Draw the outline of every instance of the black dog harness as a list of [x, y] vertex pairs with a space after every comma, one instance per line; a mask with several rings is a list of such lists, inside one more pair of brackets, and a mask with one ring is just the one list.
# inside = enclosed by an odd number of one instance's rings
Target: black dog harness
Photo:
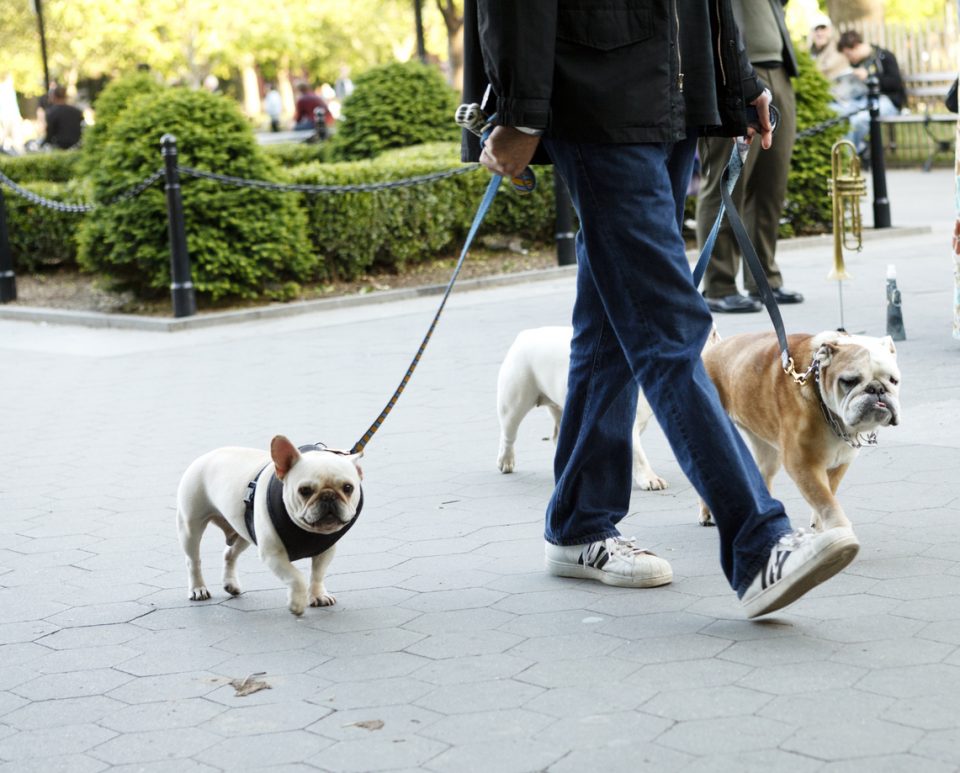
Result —
[[[266, 493], [267, 508], [270, 519], [291, 561], [319, 555], [333, 546], [355, 523], [362, 509], [363, 503], [363, 492], [361, 486], [356, 513], [352, 519], [339, 531], [329, 534], [319, 534], [305, 530], [296, 524], [287, 511], [283, 501], [283, 484], [274, 471], [270, 476]], [[258, 480], [269, 464], [263, 467], [248, 485], [244, 499], [246, 528], [253, 544], [258, 544], [254, 524], [254, 499]], [[330, 451], [322, 446], [309, 445], [300, 447], [300, 452], [315, 451]]]

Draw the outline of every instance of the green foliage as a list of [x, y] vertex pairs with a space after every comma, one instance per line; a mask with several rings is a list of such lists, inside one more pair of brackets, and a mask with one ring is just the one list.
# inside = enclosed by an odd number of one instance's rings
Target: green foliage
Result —
[[369, 70], [356, 78], [354, 92], [345, 100], [342, 117], [330, 145], [331, 158], [338, 161], [355, 160], [374, 157], [385, 150], [439, 140], [455, 140], [460, 133], [453, 119], [457, 104], [457, 93], [447, 85], [438, 71], [417, 62], [391, 64]]
[[[310, 240], [323, 254], [330, 277], [353, 278], [375, 267], [397, 269], [459, 250], [490, 176], [485, 173], [474, 171], [425, 184], [375, 192], [334, 193], [302, 196], [302, 203], [309, 217]], [[349, 163], [309, 164], [289, 170], [290, 180], [302, 184], [337, 185], [402, 179], [460, 167], [458, 143], [435, 143], [385, 153], [375, 160]], [[549, 237], [554, 225], [552, 167], [537, 168], [538, 188], [532, 195], [520, 197], [505, 183], [484, 223], [482, 233], [501, 232], [541, 239]]]
[[[828, 193], [827, 182], [831, 174], [831, 156], [833, 144], [843, 137], [848, 128], [845, 121], [810, 137], [799, 139], [793, 149], [784, 216], [788, 222], [781, 225], [781, 236], [786, 237], [797, 235], [823, 233], [832, 230], [832, 202]], [[797, 105], [797, 128], [798, 132], [836, 117], [827, 105], [830, 100], [829, 85], [802, 46], [796, 45], [800, 74], [793, 82]]]
[[[286, 282], [317, 277], [322, 263], [306, 243], [304, 217], [292, 195], [235, 187], [217, 182], [183, 177], [182, 194], [192, 278], [198, 294], [214, 300], [225, 298], [287, 297]], [[168, 89], [138, 99], [134, 109], [121, 112], [111, 126], [101, 149], [101, 160], [90, 176], [95, 198], [101, 202], [134, 185], [161, 166], [160, 136], [170, 133], [177, 137], [180, 165], [243, 178], [274, 180], [278, 171], [256, 145], [250, 127], [231, 100], [200, 91]], [[78, 262], [82, 268], [108, 278], [117, 288], [133, 290], [140, 297], [160, 296], [168, 291], [170, 277], [166, 203], [162, 186], [156, 185], [137, 198], [97, 209], [86, 217], [80, 232]]]
[[109, 83], [98, 96], [94, 105], [95, 117], [95, 124], [85, 130], [81, 156], [81, 172], [85, 174], [92, 172], [99, 166], [112, 128], [123, 112], [140, 98], [162, 92], [166, 90], [149, 73], [133, 72]]
[[16, 182], [50, 182], [63, 183], [69, 181], [77, 175], [80, 152], [75, 150], [45, 152], [13, 157], [7, 156], [0, 156], [0, 171]]
[[290, 167], [317, 161], [326, 161], [328, 156], [327, 143], [310, 143], [302, 142], [286, 142], [267, 145], [262, 148], [267, 157], [284, 167]]
[[[38, 205], [9, 191], [4, 189], [9, 240], [16, 273], [31, 273], [54, 267], [76, 266], [76, 233], [83, 218], [82, 214], [61, 212]], [[83, 192], [77, 183], [27, 182], [24, 187], [47, 199], [72, 203], [85, 203]]]

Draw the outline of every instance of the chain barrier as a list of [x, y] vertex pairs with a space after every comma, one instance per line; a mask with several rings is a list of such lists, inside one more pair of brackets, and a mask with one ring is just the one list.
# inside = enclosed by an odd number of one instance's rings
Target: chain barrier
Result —
[[179, 172], [183, 175], [199, 179], [206, 179], [237, 187], [244, 187], [279, 192], [296, 192], [310, 194], [359, 192], [372, 192], [413, 186], [448, 178], [477, 170], [480, 166], [475, 164], [434, 173], [391, 181], [375, 183], [335, 185], [303, 184], [288, 184], [243, 178], [203, 171], [184, 166], [179, 166]]
[[861, 112], [867, 111], [869, 108], [865, 107], [856, 109], [850, 112], [827, 120], [821, 123], [797, 132], [796, 137], [797, 141], [819, 134], [836, 125], [843, 123], [853, 116]]
[[37, 205], [60, 212], [75, 213], [88, 213], [101, 207], [111, 206], [115, 204], [135, 198], [140, 195], [163, 177], [164, 171], [160, 169], [129, 189], [101, 202], [89, 204], [74, 204], [48, 199], [19, 185], [0, 171], [0, 184], [4, 185], [21, 197]]

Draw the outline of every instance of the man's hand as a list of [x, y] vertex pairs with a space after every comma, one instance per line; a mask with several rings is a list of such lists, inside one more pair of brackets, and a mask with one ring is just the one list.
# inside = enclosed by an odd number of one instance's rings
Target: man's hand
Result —
[[[773, 129], [770, 120], [770, 116], [769, 107], [772, 101], [772, 94], [768, 89], [764, 89], [760, 96], [749, 104], [756, 106], [761, 128], [760, 134], [761, 138], [761, 145], [764, 150], [768, 149], [772, 146], [773, 138]], [[757, 132], [752, 127], [748, 127], [747, 138], [749, 143], [752, 139]]]
[[518, 176], [529, 164], [535, 153], [540, 137], [523, 133], [511, 127], [497, 126], [492, 131], [484, 146], [479, 160], [482, 165], [492, 172], [508, 177]]

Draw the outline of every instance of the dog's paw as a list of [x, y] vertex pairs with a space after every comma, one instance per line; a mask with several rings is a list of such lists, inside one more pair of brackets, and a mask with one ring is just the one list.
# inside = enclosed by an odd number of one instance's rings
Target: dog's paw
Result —
[[189, 598], [191, 601], [208, 600], [212, 597], [208, 589], [204, 586], [199, 586], [192, 589]]
[[323, 593], [312, 597], [311, 596], [310, 605], [312, 607], [318, 607], [331, 606], [336, 604], [336, 598], [331, 594], [327, 593]]
[[501, 453], [498, 458], [497, 465], [502, 473], [513, 473], [515, 466], [515, 456], [512, 450], [510, 451]]
[[298, 616], [302, 615], [306, 607], [308, 600], [307, 594], [305, 588], [301, 591], [297, 592], [291, 592], [289, 595], [289, 609], [291, 613]]
[[700, 525], [708, 527], [711, 526], [716, 526], [712, 519], [712, 514], [705, 504], [701, 503], [699, 511], [698, 520]]
[[243, 593], [239, 584], [236, 580], [228, 580], [224, 582], [223, 589], [229, 594], [233, 596], [237, 596]]
[[647, 491], [664, 490], [668, 488], [668, 482], [655, 474], [654, 475], [639, 477], [637, 480], [637, 485], [640, 490]]

